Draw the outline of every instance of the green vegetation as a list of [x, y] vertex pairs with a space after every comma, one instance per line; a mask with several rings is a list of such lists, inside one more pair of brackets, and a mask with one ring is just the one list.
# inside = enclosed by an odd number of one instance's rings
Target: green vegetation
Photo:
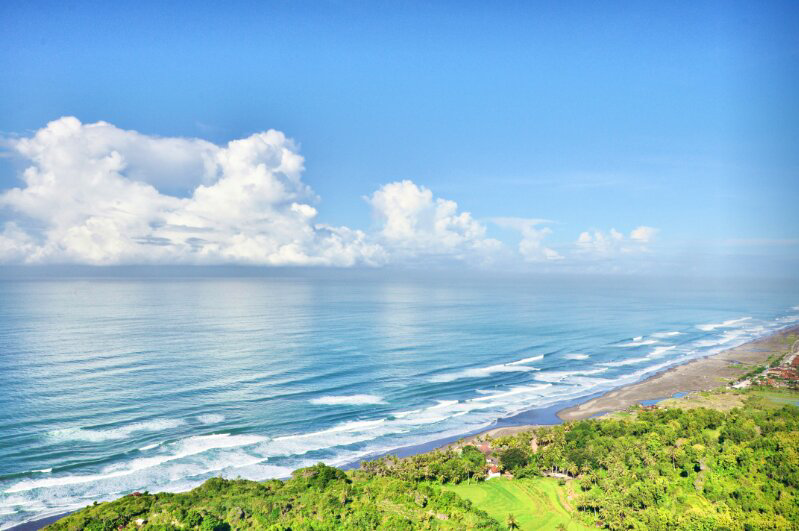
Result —
[[[538, 452], [529, 452], [530, 464], [516, 472], [521, 474], [536, 468], [544, 473], [563, 472], [576, 479], [580, 493], [573, 503], [586, 523], [597, 522], [612, 529], [780, 529], [796, 527], [799, 523], [797, 491], [799, 487], [799, 408], [791, 405], [779, 406], [755, 392], [748, 395], [744, 407], [725, 412], [702, 408], [685, 409], [675, 408], [639, 412], [630, 418], [584, 421], [536, 430]], [[530, 449], [531, 433], [523, 433], [493, 441], [500, 453], [507, 448]]]
[[501, 529], [499, 524], [469, 502], [448, 491], [391, 478], [356, 479], [337, 469], [320, 464], [313, 467], [297, 470], [289, 481], [273, 480], [265, 483], [243, 480], [210, 479], [200, 487], [186, 493], [127, 496], [115, 501], [96, 505], [69, 516], [50, 526], [50, 530], [72, 530], [107, 531], [126, 529], [158, 530], [197, 529], [205, 531], [225, 531], [233, 529], [256, 529], [279, 530], [301, 529], [316, 530], [351, 529], [413, 529], [419, 527], [431, 529]]
[[770, 388], [757, 388], [750, 390], [749, 395], [756, 396], [764, 399], [764, 406], [768, 407], [770, 403], [774, 408], [788, 404], [795, 405], [799, 404], [799, 393], [790, 390]]
[[757, 388], [744, 391], [718, 390], [662, 402], [668, 407], [535, 429], [487, 441], [488, 450], [514, 478], [485, 481], [486, 456], [474, 446], [438, 451], [402, 459], [391, 456], [364, 463], [359, 470], [345, 472], [321, 464], [296, 471], [291, 480], [262, 482], [214, 479], [188, 493], [127, 496], [113, 502], [98, 504], [66, 517], [49, 528], [58, 530], [167, 529], [225, 530], [230, 529], [582, 529], [586, 528], [734, 530], [799, 528], [799, 406], [799, 392]]
[[559, 485], [557, 481], [549, 478], [519, 479], [510, 480], [502, 478], [484, 482], [449, 486], [445, 488], [472, 502], [500, 522], [506, 522], [508, 514], [513, 516], [520, 530], [545, 530], [557, 529], [560, 524], [569, 530], [581, 530], [591, 528], [578, 521], [572, 511], [566, 508], [567, 488]]

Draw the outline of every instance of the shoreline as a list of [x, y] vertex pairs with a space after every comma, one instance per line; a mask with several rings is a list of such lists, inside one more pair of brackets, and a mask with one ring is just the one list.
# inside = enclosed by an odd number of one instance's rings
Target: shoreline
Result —
[[[555, 403], [546, 407], [527, 410], [511, 416], [496, 419], [490, 427], [421, 443], [396, 448], [338, 466], [342, 471], [357, 468], [361, 462], [372, 460], [388, 455], [403, 457], [434, 451], [461, 443], [466, 444], [484, 436], [508, 435], [540, 426], [590, 418], [624, 410], [631, 406], [645, 402], [650, 403], [668, 399], [680, 394], [710, 390], [735, 381], [745, 375], [754, 366], [764, 363], [778, 351], [791, 347], [785, 344], [785, 337], [799, 333], [799, 325], [792, 325], [762, 337], [708, 356], [691, 360], [662, 370], [640, 381], [609, 390]], [[37, 519], [8, 528], [9, 531], [36, 531], [80, 509]]]
[[611, 390], [597, 397], [588, 399], [579, 404], [562, 409], [557, 414], [562, 421], [580, 420], [622, 410], [645, 401], [658, 401], [670, 398], [679, 393], [705, 391], [729, 384], [741, 378], [755, 366], [761, 365], [776, 353], [792, 345], [785, 345], [786, 337], [799, 333], [799, 325], [792, 325], [762, 337], [703, 358], [699, 358], [667, 368], [654, 374], [643, 380]]
[[793, 334], [799, 334], [799, 325], [792, 325], [767, 335], [705, 357], [693, 359], [661, 370], [641, 380], [609, 390], [555, 403], [546, 407], [527, 410], [511, 416], [499, 418], [489, 427], [426, 442], [397, 448], [369, 456], [339, 467], [345, 470], [356, 468], [362, 461], [374, 460], [387, 455], [406, 457], [449, 447], [461, 441], [468, 443], [486, 435], [493, 437], [512, 434], [532, 428], [595, 417], [624, 410], [636, 404], [648, 405], [672, 398], [677, 398], [689, 393], [714, 389], [737, 380], [751, 370], [752, 366], [763, 364], [781, 348], [786, 337]]

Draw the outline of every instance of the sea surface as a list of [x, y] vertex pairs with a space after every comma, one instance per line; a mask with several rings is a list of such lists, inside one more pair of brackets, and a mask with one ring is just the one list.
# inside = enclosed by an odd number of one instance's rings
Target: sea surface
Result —
[[288, 476], [293, 469], [319, 462], [340, 465], [388, 450], [487, 427], [497, 419], [634, 382], [668, 366], [723, 350], [799, 322], [799, 287], [795, 282], [751, 281], [721, 282], [629, 279], [608, 277], [472, 279], [316, 278], [298, 275], [278, 278], [0, 280], [0, 529], [137, 491], [183, 491], [212, 476], [260, 479]]

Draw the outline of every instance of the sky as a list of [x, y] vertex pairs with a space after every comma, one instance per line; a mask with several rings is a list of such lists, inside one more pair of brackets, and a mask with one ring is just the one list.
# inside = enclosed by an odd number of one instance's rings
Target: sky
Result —
[[792, 275], [799, 271], [799, 8], [795, 2], [306, 2], [16, 2], [0, 2], [0, 258], [1, 264], [156, 264], [371, 267], [451, 267], [533, 271]]

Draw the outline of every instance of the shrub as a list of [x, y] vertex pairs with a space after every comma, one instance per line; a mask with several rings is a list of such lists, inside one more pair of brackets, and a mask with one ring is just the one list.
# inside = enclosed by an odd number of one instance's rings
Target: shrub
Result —
[[526, 466], [529, 460], [527, 453], [523, 450], [519, 448], [510, 448], [500, 454], [500, 462], [503, 469], [508, 470], [514, 470]]

